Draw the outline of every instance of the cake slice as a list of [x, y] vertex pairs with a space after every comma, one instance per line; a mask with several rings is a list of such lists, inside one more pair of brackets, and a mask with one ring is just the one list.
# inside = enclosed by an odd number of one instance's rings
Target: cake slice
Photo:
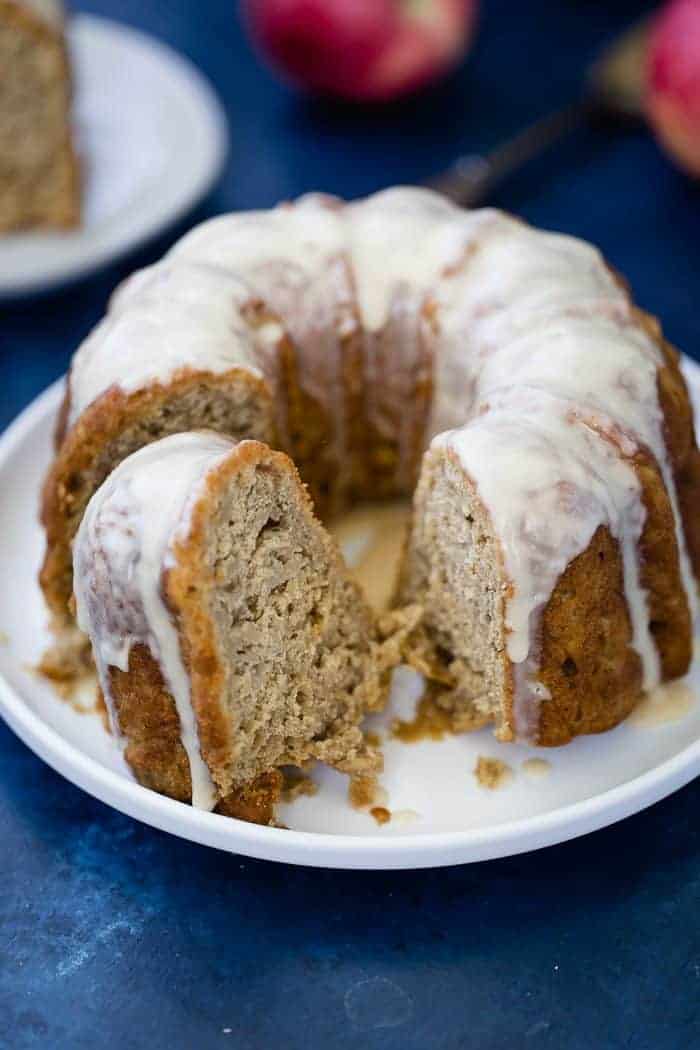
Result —
[[112, 728], [137, 779], [147, 787], [196, 806], [267, 823], [281, 783], [280, 768], [317, 759], [349, 773], [372, 772], [382, 764], [378, 755], [366, 747], [359, 724], [365, 712], [382, 706], [388, 681], [369, 608], [348, 575], [336, 546], [314, 516], [311, 502], [289, 458], [256, 441], [234, 442], [210, 431], [175, 435], [150, 444], [123, 461], [90, 500], [74, 545], [75, 595], [79, 625], [89, 636]]
[[80, 192], [78, 164], [73, 147], [70, 122], [71, 78], [63, 30], [63, 10], [59, 0], [0, 0], [0, 233], [29, 228], [66, 228], [76, 226], [80, 218]]
[[400, 584], [400, 600], [423, 607], [423, 619], [408, 648], [408, 660], [445, 688], [437, 697], [458, 731], [493, 723], [499, 738], [550, 746], [563, 745], [579, 734], [608, 730], [631, 712], [642, 690], [685, 672], [690, 658], [690, 614], [683, 590], [672, 507], [658, 464], [646, 448], [605, 414], [538, 390], [515, 388], [492, 397], [488, 409], [463, 428], [437, 436], [426, 456], [414, 501], [414, 517]]

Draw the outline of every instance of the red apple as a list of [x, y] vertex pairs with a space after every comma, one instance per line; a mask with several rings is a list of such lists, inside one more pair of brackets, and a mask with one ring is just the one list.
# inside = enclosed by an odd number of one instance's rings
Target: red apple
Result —
[[276, 67], [293, 82], [310, 90], [355, 101], [389, 100], [416, 90], [453, 67], [465, 51], [471, 37], [478, 0], [242, 0], [243, 12], [254, 39]]
[[661, 142], [671, 155], [691, 174], [700, 177], [700, 0], [673, 0], [663, 10], [655, 23], [651, 34], [648, 57], [647, 96], [647, 114]]

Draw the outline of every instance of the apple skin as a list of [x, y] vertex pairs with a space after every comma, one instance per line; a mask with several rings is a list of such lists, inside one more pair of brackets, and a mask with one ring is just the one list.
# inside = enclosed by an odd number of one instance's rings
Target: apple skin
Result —
[[648, 52], [646, 108], [648, 117], [662, 145], [686, 172], [700, 179], [700, 0], [673, 0], [662, 11], [655, 22], [651, 33]]
[[307, 90], [353, 101], [387, 101], [415, 91], [451, 69], [464, 54], [471, 39], [476, 18], [477, 0], [242, 0], [242, 12], [253, 39], [261, 51], [286, 78]]

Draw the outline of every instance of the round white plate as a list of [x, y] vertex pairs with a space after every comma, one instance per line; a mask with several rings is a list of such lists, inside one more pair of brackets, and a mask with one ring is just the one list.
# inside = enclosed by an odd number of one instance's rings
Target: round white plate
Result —
[[[134, 782], [96, 714], [79, 713], [30, 670], [46, 647], [45, 612], [36, 579], [44, 541], [36, 518], [40, 484], [51, 454], [51, 430], [62, 390], [57, 383], [26, 410], [0, 440], [0, 581], [0, 714], [31, 749], [72, 782], [121, 811], [173, 834], [225, 850], [267, 859], [318, 866], [353, 868], [418, 868], [481, 860], [531, 850], [578, 836], [628, 816], [681, 787], [700, 771], [700, 668], [695, 666], [684, 685], [671, 687], [670, 703], [654, 710], [643, 726], [635, 716], [608, 734], [577, 740], [563, 749], [539, 749], [499, 744], [488, 731], [410, 744], [387, 738], [384, 747], [386, 770], [382, 778], [393, 819], [380, 827], [369, 814], [352, 809], [347, 801], [347, 778], [326, 769], [314, 772], [321, 791], [282, 807], [279, 816], [290, 830], [257, 826], [197, 810], [149, 791]], [[411, 718], [421, 681], [407, 669], [398, 669], [389, 713], [373, 717], [375, 729], [397, 716]], [[479, 786], [473, 772], [478, 756], [501, 758], [514, 771], [510, 782], [494, 792]], [[535, 756], [551, 764], [546, 776], [533, 777], [522, 764]], [[695, 392], [700, 392], [700, 368], [690, 363], [686, 369]]]
[[71, 21], [68, 34], [75, 75], [74, 122], [84, 181], [84, 205], [82, 227], [70, 232], [29, 232], [0, 237], [0, 296], [18, 295], [41, 290], [75, 279], [132, 250], [185, 214], [206, 194], [221, 171], [227, 150], [228, 135], [225, 115], [209, 83], [191, 63], [165, 45], [129, 27], [90, 15], [80, 15]]

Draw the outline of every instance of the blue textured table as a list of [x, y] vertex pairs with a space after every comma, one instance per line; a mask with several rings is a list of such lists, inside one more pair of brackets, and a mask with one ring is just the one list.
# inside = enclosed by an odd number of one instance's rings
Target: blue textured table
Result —
[[[508, 1050], [532, 1045], [555, 1050], [685, 1050], [700, 1044], [700, 847], [698, 783], [619, 826], [541, 853], [471, 867], [416, 873], [340, 873], [295, 869], [215, 853], [144, 827], [94, 801], [49, 770], [0, 724], [0, 1047], [56, 1050], [159, 1048], [367, 1048]], [[567, 0], [518, 4], [486, 0], [478, 46], [467, 67], [443, 86], [416, 101], [374, 114], [299, 101], [261, 70], [241, 38], [232, 0], [125, 0], [76, 5], [119, 17], [156, 34], [190, 56], [216, 83], [231, 119], [233, 155], [220, 189], [188, 222], [231, 207], [265, 206], [313, 187], [352, 196], [395, 182], [419, 180], [464, 149], [483, 148], [571, 96], [581, 70], [602, 40], [639, 12], [640, 4]], [[535, 222], [594, 240], [629, 278], [641, 304], [663, 317], [669, 336], [692, 355], [699, 353], [700, 193], [669, 166], [643, 131], [619, 137], [583, 132], [501, 191], [496, 201]], [[107, 295], [123, 273], [158, 256], [180, 231], [172, 230], [155, 245], [79, 286], [43, 299], [0, 306], [0, 425], [4, 425], [46, 384], [64, 371], [71, 351], [103, 311]]]

